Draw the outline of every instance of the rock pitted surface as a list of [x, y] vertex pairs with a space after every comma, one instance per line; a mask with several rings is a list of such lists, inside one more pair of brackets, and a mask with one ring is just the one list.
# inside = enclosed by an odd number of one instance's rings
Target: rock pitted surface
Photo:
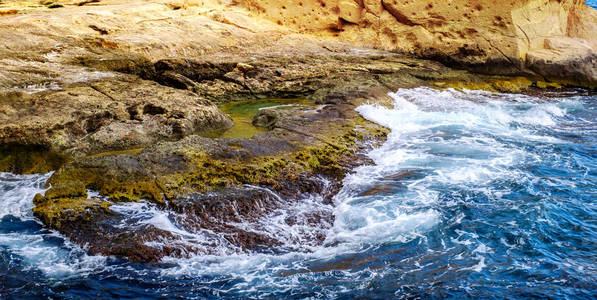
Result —
[[44, 148], [50, 151], [70, 154], [74, 157], [95, 154], [107, 151], [125, 150], [143, 147], [162, 140], [179, 139], [188, 135], [207, 132], [233, 126], [231, 119], [210, 102], [189, 91], [159, 86], [156, 82], [142, 80], [128, 76], [118, 76], [118, 78], [98, 82], [71, 85], [66, 90], [41, 92], [31, 95], [19, 92], [5, 96], [0, 112], [0, 143]]
[[447, 1], [439, 0], [417, 1], [382, 0], [305, 0], [296, 5], [283, 1], [254, 0], [250, 1], [239, 1], [243, 6], [280, 24], [300, 31], [335, 37], [364, 46], [370, 46], [407, 53], [417, 56], [438, 59], [451, 65], [465, 67], [473, 71], [493, 74], [537, 74], [548, 79], [593, 86], [597, 85], [597, 11], [586, 5], [584, 0], [464, 1]]

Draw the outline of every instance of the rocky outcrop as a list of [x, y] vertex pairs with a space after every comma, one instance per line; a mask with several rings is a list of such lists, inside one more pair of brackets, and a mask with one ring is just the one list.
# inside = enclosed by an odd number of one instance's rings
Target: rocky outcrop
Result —
[[293, 57], [249, 57], [189, 59], [165, 59], [154, 62], [127, 60], [85, 60], [82, 64], [87, 68], [101, 68], [109, 77], [95, 81], [66, 84], [59, 89], [30, 94], [21, 91], [6, 93], [0, 106], [0, 143], [6, 150], [6, 156], [0, 159], [0, 170], [21, 173], [47, 172], [67, 161], [88, 156], [139, 152], [143, 148], [161, 141], [175, 141], [187, 136], [220, 131], [232, 126], [232, 120], [213, 104], [249, 99], [306, 97], [319, 100], [336, 91], [359, 93], [364, 90], [380, 96], [399, 87], [412, 87], [431, 84], [441, 87], [462, 87], [511, 92], [530, 87], [535, 83], [531, 80], [493, 77], [481, 77], [462, 71], [453, 70], [434, 62], [403, 58], [384, 52], [372, 52], [368, 54], [330, 53], [326, 51], [318, 54], [310, 54]]
[[597, 24], [597, 11], [585, 5], [583, 0], [467, 1], [444, 1], [440, 0], [418, 1], [374, 0], [305, 0], [294, 6], [286, 1], [252, 0], [239, 1], [243, 6], [280, 24], [304, 32], [333, 37], [360, 45], [392, 50], [421, 57], [436, 59], [453, 66], [464, 67], [472, 71], [493, 74], [536, 74], [551, 80], [586, 86], [596, 86]]
[[[264, 216], [283, 204], [277, 197], [262, 191], [238, 192], [245, 185], [265, 187], [283, 196], [286, 202], [296, 201], [304, 193], [322, 192], [324, 186], [323, 181], [315, 180], [323, 175], [331, 184], [330, 197], [345, 173], [365, 160], [359, 154], [365, 140], [381, 140], [388, 130], [360, 118], [353, 108], [364, 101], [382, 101], [386, 93], [398, 87], [416, 86], [426, 82], [414, 76], [425, 73], [437, 79], [481, 80], [466, 72], [450, 70], [436, 63], [382, 55], [338, 55], [324, 57], [266, 58], [250, 64], [209, 62], [193, 60], [158, 61], [153, 68], [157, 81], [163, 80], [162, 71], [166, 70], [172, 77], [185, 76], [196, 90], [198, 86], [212, 86], [212, 90], [199, 88], [204, 97], [222, 100], [225, 95], [231, 100], [282, 95], [310, 97], [317, 102], [317, 106], [301, 106], [290, 109], [269, 109], [257, 114], [254, 119], [255, 126], [266, 127], [269, 131], [247, 139], [204, 138], [197, 135], [191, 135], [177, 141], [163, 142], [133, 152], [110, 152], [78, 158], [61, 166], [48, 181], [49, 190], [35, 199], [34, 214], [49, 226], [58, 230], [79, 244], [86, 244], [91, 253], [125, 256], [133, 260], [154, 261], [164, 256], [182, 256], [199, 253], [209, 254], [216, 248], [192, 247], [181, 241], [181, 237], [151, 225], [124, 229], [116, 225], [126, 222], [127, 216], [109, 208], [115, 203], [146, 200], [162, 208], [186, 216], [179, 221], [189, 233], [204, 229], [223, 234], [233, 248], [252, 251], [282, 244], [276, 237], [255, 233], [231, 224]], [[223, 76], [217, 71], [204, 78], [205, 65], [214, 70], [224, 70], [231, 74]], [[313, 218], [331, 225], [331, 215]], [[235, 75], [241, 69], [245, 71], [242, 83]], [[309, 243], [321, 243], [323, 236], [315, 236]], [[97, 191], [100, 197], [89, 195], [88, 190]], [[257, 87], [246, 83], [252, 81], [259, 82]], [[152, 246], [152, 242], [169, 246]]]
[[[35, 199], [34, 214], [49, 226], [61, 232], [77, 243], [86, 245], [91, 253], [122, 256], [141, 261], [155, 261], [164, 256], [185, 256], [195, 254], [213, 254], [217, 247], [201, 247], [184, 243], [184, 237], [148, 224], [123, 228], [128, 221], [126, 215], [111, 209], [114, 204], [145, 200], [177, 217], [178, 223], [185, 231], [196, 234], [205, 228], [226, 238], [224, 244], [240, 251], [281, 251], [284, 243], [275, 235], [258, 233], [238, 225], [257, 220], [283, 205], [298, 201], [303, 194], [326, 192], [322, 205], [332, 205], [330, 199], [344, 175], [354, 167], [368, 161], [360, 154], [368, 142], [383, 139], [388, 130], [364, 120], [355, 111], [356, 106], [366, 101], [385, 102], [390, 100], [386, 94], [397, 89], [423, 85], [452, 86], [457, 83], [464, 87], [476, 86], [491, 89], [505, 90], [530, 87], [533, 82], [525, 78], [480, 77], [464, 71], [453, 70], [434, 62], [400, 57], [386, 52], [372, 52], [365, 54], [336, 53], [291, 57], [263, 57], [253, 60], [219, 62], [215, 60], [170, 59], [126, 70], [159, 81], [166, 91], [173, 90], [166, 85], [177, 86], [182, 93], [190, 90], [199, 96], [219, 102], [274, 97], [297, 97], [310, 99], [317, 105], [263, 110], [253, 117], [253, 124], [268, 130], [251, 138], [207, 138], [194, 134], [175, 141], [165, 141], [133, 151], [118, 151], [80, 157], [61, 166], [48, 181], [49, 190]], [[328, 214], [308, 217], [324, 230], [334, 219]], [[305, 237], [305, 243], [316, 245], [325, 239], [320, 235]], [[267, 188], [277, 194], [251, 189], [246, 186]], [[111, 80], [105, 80], [102, 85], [114, 84]], [[90, 196], [88, 190], [99, 193]]]
[[[31, 95], [21, 92], [16, 92], [5, 96], [0, 107], [0, 144], [42, 149], [51, 153], [57, 153], [74, 158], [109, 151], [127, 150], [144, 147], [158, 141], [179, 139], [188, 135], [202, 133], [229, 128], [233, 125], [231, 119], [210, 102], [189, 91], [164, 87], [154, 82], [142, 80], [122, 75], [117, 78], [98, 82], [73, 85], [62, 91], [46, 91]], [[33, 166], [20, 165], [17, 160], [12, 162], [7, 160], [3, 169], [15, 172], [35, 172], [44, 171], [43, 165]]]
[[[310, 178], [325, 176], [337, 184], [342, 175], [361, 161], [357, 156], [358, 142], [364, 139], [379, 139], [386, 133], [385, 129], [358, 118], [352, 104], [344, 104], [322, 107], [306, 107], [285, 111], [270, 111], [270, 131], [250, 139], [211, 139], [194, 136], [175, 142], [164, 142], [147, 148], [136, 154], [117, 154], [89, 157], [66, 164], [55, 173], [47, 183], [53, 187], [43, 195], [36, 196], [34, 214], [46, 224], [58, 230], [79, 244], [87, 244], [91, 253], [124, 256], [134, 260], [154, 261], [166, 255], [179, 257], [191, 254], [214, 254], [217, 248], [196, 248], [183, 242], [181, 237], [150, 224], [140, 227], [129, 226], [125, 230], [117, 225], [126, 222], [127, 216], [109, 208], [113, 203], [146, 200], [157, 204], [159, 208], [184, 216], [178, 221], [186, 231], [196, 233], [206, 229], [214, 233], [225, 235], [232, 247], [252, 251], [280, 244], [275, 237], [244, 230], [233, 224], [256, 220], [283, 204], [277, 196], [263, 189], [242, 189], [243, 185], [266, 187], [281, 194], [288, 203], [305, 193], [315, 193], [324, 187]], [[87, 189], [95, 190], [107, 198], [90, 196]], [[151, 246], [159, 242], [165, 243], [167, 247]], [[356, 124], [360, 124], [360, 131], [355, 131]]]
[[[540, 76], [548, 80], [577, 85], [595, 86], [595, 55], [597, 47], [597, 11], [585, 5], [583, 0], [466, 1], [304, 0], [292, 5], [284, 1], [255, 0], [247, 1], [189, 0], [184, 1], [172, 0], [138, 1], [107, 0], [91, 3], [75, 0], [55, 0], [61, 7], [49, 8], [36, 1], [3, 1], [0, 8], [14, 12], [0, 17], [0, 54], [2, 66], [0, 70], [0, 91], [21, 88], [33, 91], [94, 78], [102, 78], [111, 74], [81, 66], [79, 59], [118, 62], [122, 57], [153, 61], [175, 57], [197, 57], [207, 55], [245, 55], [249, 53], [292, 54], [320, 51], [323, 46], [332, 51], [343, 51], [352, 46], [389, 50], [418, 57], [435, 59], [451, 66], [489, 74]], [[337, 41], [351, 43], [343, 45]]]

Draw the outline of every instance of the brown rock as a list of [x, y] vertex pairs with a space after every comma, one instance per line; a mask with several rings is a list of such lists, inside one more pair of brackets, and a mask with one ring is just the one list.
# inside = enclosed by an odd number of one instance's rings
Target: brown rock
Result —
[[[388, 131], [359, 117], [353, 108], [365, 101], [392, 101], [385, 94], [396, 89], [428, 85], [518, 92], [532, 85], [549, 86], [536, 80], [545, 78], [575, 85], [592, 86], [595, 74], [595, 12], [577, 0], [467, 1], [304, 0], [292, 6], [285, 1], [156, 0], [146, 1], [105, 0], [80, 6], [80, 1], [52, 1], [63, 7], [53, 10], [39, 6], [37, 1], [2, 2], [19, 9], [20, 15], [0, 17], [0, 170], [22, 173], [56, 171], [49, 180], [46, 195], [36, 195], [34, 213], [46, 225], [57, 230], [92, 253], [123, 256], [138, 261], [155, 261], [166, 255], [184, 257], [190, 254], [212, 252], [181, 241], [174, 233], [149, 225], [128, 229], [129, 219], [112, 208], [114, 203], [145, 200], [162, 209], [169, 208], [182, 215], [177, 221], [189, 233], [206, 229], [227, 236], [227, 243], [242, 249], [259, 250], [281, 244], [275, 237], [240, 229], [230, 224], [245, 220], [254, 221], [281, 206], [280, 200], [265, 191], [243, 191], [243, 184], [268, 187], [290, 202], [306, 192], [326, 193], [326, 205], [344, 175], [355, 166], [367, 162], [359, 153], [366, 147], [363, 141], [382, 139]], [[252, 123], [270, 130], [249, 138], [206, 138], [197, 134], [231, 127], [231, 119], [213, 104], [270, 97], [307, 98], [319, 105], [262, 110]], [[497, 74], [522, 74], [528, 77], [479, 76], [431, 61], [404, 57], [404, 54], [430, 58], [478, 72]], [[308, 215], [308, 223], [330, 225], [333, 215]], [[331, 182], [331, 191], [325, 191], [322, 184], [307, 179], [322, 175]], [[316, 245], [324, 239], [323, 234], [305, 238], [309, 244]], [[406, 179], [415, 174], [401, 173], [384, 180]], [[94, 198], [87, 190], [98, 192], [103, 198]], [[291, 216], [285, 220], [290, 225], [299, 221]], [[384, 191], [382, 186], [370, 193]]]

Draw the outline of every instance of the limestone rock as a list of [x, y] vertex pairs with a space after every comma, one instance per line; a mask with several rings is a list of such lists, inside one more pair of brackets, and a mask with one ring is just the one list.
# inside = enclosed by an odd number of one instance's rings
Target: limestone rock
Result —
[[141, 80], [126, 76], [120, 76], [119, 78], [100, 82], [73, 85], [61, 91], [48, 91], [31, 95], [17, 94], [10, 101], [2, 100], [5, 112], [0, 115], [0, 144], [14, 144], [29, 147], [41, 147], [54, 152], [69, 153], [73, 156], [89, 155], [107, 151], [122, 150], [142, 147], [161, 140], [179, 139], [188, 135], [222, 129], [232, 126], [231, 119], [210, 102], [191, 92], [160, 86], [154, 82]]
[[363, 10], [361, 6], [356, 2], [352, 0], [343, 0], [338, 3], [339, 17], [343, 20], [348, 22], [358, 24], [361, 20], [361, 15]]
[[[9, 15], [0, 17], [0, 66], [0, 92], [27, 88], [31, 91], [59, 88], [66, 84], [111, 76], [93, 68], [81, 66], [80, 58], [106, 63], [114, 56], [154, 61], [176, 57], [197, 57], [207, 55], [247, 55], [251, 53], [292, 54], [309, 52], [316, 53], [328, 49], [343, 51], [351, 47], [378, 48], [440, 61], [448, 65], [483, 73], [507, 75], [535, 75], [572, 84], [594, 86], [593, 67], [588, 65], [554, 76], [551, 71], [566, 62], [585, 61], [597, 52], [597, 11], [585, 5], [583, 0], [463, 1], [430, 0], [426, 1], [359, 0], [305, 0], [297, 2], [274, 0], [243, 0], [229, 1], [207, 0], [162, 0], [135, 2], [120, 0], [105, 0], [80, 6], [77, 1], [55, 1], [64, 7], [50, 11], [35, 1], [4, 1], [0, 9], [25, 9], [17, 16]], [[186, 88], [195, 89], [182, 76], [168, 78]], [[582, 57], [568, 55], [587, 45], [589, 49]], [[553, 44], [560, 39], [559, 51], [548, 51], [547, 44]], [[544, 63], [533, 63], [539, 55]], [[570, 39], [582, 41], [578, 43], [564, 42]]]
[[[54, 228], [90, 252], [127, 257], [136, 261], [155, 261], [166, 255], [178, 257], [211, 251], [182, 243], [170, 232], [151, 226], [113, 226], [133, 221], [113, 207], [116, 203], [144, 200], [182, 216], [178, 222], [188, 231], [207, 229], [231, 238], [225, 243], [252, 250], [277, 245], [275, 238], [232, 227], [229, 221], [253, 220], [281, 206], [262, 187], [268, 187], [290, 201], [305, 192], [321, 193], [324, 185], [307, 179], [324, 176], [334, 188], [352, 168], [367, 161], [359, 154], [368, 144], [362, 141], [382, 139], [388, 130], [362, 119], [353, 109], [365, 101], [392, 102], [386, 93], [419, 85], [518, 92], [532, 86], [558, 86], [541, 80], [547, 79], [579, 85], [592, 85], [595, 72], [595, 12], [577, 0], [471, 1], [305, 0], [295, 2], [272, 0], [165, 0], [145, 1], [103, 0], [96, 2], [55, 0], [61, 7], [51, 9], [32, 1], [3, 1], [0, 9], [16, 9], [17, 15], [0, 15], [0, 171], [23, 173], [55, 171], [48, 182], [49, 191], [34, 198], [34, 214], [48, 227]], [[231, 126], [231, 119], [214, 104], [270, 97], [307, 98], [317, 106], [296, 106], [261, 111], [252, 122], [269, 130], [250, 138], [207, 138], [198, 134]], [[410, 55], [429, 58], [479, 72], [498, 74], [524, 74], [520, 77], [483, 76]], [[323, 225], [333, 223], [333, 216], [314, 216]], [[318, 245], [324, 236], [308, 237], [309, 245]], [[260, 186], [248, 192], [245, 185]]]

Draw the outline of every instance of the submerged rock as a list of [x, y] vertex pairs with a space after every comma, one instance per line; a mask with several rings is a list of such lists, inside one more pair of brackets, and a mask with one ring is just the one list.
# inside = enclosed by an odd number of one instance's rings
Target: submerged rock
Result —
[[[387, 132], [384, 128], [365, 121], [357, 116], [353, 101], [333, 106], [335, 113], [329, 114], [330, 108], [297, 107], [278, 111], [270, 126], [271, 131], [246, 139], [209, 139], [194, 135], [175, 142], [164, 142], [148, 147], [136, 154], [116, 154], [81, 158], [64, 165], [47, 182], [51, 187], [45, 194], [36, 196], [34, 213], [49, 226], [58, 230], [77, 243], [86, 244], [93, 253], [125, 256], [135, 260], [153, 261], [163, 256], [183, 256], [190, 253], [204, 253], [208, 250], [178, 243], [170, 233], [148, 225], [125, 230], [109, 225], [123, 219], [122, 215], [114, 214], [109, 207], [115, 203], [148, 200], [169, 211], [185, 215], [177, 223], [191, 233], [201, 229], [223, 234], [234, 247], [243, 250], [267, 249], [280, 243], [274, 237], [236, 228], [229, 223], [249, 222], [271, 212], [286, 202], [297, 201], [303, 193], [317, 193], [322, 191], [322, 185], [309, 179], [321, 175], [337, 183], [346, 172], [363, 161], [357, 154], [362, 142], [368, 139], [381, 139]], [[283, 201], [262, 190], [239, 192], [238, 187], [249, 185], [266, 187], [284, 197]], [[165, 242], [168, 248], [136, 245], [142, 242]], [[98, 191], [102, 197], [87, 198], [87, 189]], [[329, 215], [320, 220], [331, 223]], [[319, 243], [324, 239], [318, 235]]]

